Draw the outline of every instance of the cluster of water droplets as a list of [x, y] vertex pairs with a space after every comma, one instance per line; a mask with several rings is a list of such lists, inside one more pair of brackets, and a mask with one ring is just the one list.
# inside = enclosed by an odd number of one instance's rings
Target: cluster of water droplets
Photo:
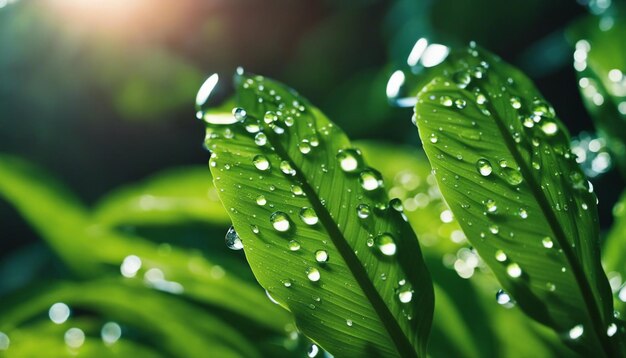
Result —
[[[143, 272], [143, 281], [146, 286], [162, 291], [176, 294], [180, 294], [184, 291], [184, 287], [179, 282], [167, 280], [163, 271], [157, 267], [144, 267], [144, 264], [140, 257], [136, 255], [128, 255], [123, 260], [120, 266], [120, 273], [127, 278], [134, 278], [141, 272]], [[171, 248], [166, 244], [162, 244], [164, 245], [159, 247], [163, 254], [168, 254]], [[229, 238], [227, 234], [227, 243]]]
[[586, 176], [592, 178], [597, 177], [611, 169], [612, 165], [612, 159], [607, 147], [604, 139], [595, 135], [583, 132], [571, 140], [571, 150], [576, 157], [576, 161], [583, 170]]

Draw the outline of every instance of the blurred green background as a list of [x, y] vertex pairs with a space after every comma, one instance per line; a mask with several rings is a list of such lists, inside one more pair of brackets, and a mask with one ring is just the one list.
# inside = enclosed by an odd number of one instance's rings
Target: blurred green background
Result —
[[[106, 322], [119, 322], [129, 345], [105, 354], [189, 355], [208, 349], [235, 355], [302, 355], [309, 347], [304, 339], [293, 338], [294, 328], [288, 315], [269, 302], [261, 288], [256, 286], [241, 252], [228, 251], [223, 242], [229, 224], [210, 184], [210, 173], [203, 168], [210, 154], [202, 148], [205, 126], [195, 118], [194, 101], [196, 90], [213, 71], [229, 76], [237, 66], [285, 82], [317, 105], [354, 139], [365, 139], [417, 148], [420, 140], [410, 120], [412, 109], [391, 107], [384, 93], [391, 72], [406, 68], [406, 58], [417, 39], [422, 37], [449, 45], [463, 45], [472, 39], [527, 72], [575, 136], [586, 130], [593, 140], [593, 125], [580, 99], [572, 57], [573, 50], [564, 37], [566, 29], [575, 19], [604, 11], [607, 1], [539, 0], [525, 1], [383, 0], [126, 0], [0, 0], [0, 153], [0, 289], [0, 332], [26, 326], [11, 344], [29, 347], [29, 333], [55, 348], [69, 325], [61, 330], [40, 317], [47, 315], [51, 302], [66, 302], [72, 309], [72, 317], [85, 333], [97, 336]], [[593, 179], [600, 202], [601, 224], [606, 229], [611, 223], [611, 210], [617, 198], [615, 186], [623, 187], [622, 179], [607, 167]], [[124, 261], [133, 269], [134, 255], [142, 257], [143, 281], [124, 274]], [[206, 327], [178, 328], [175, 321], [201, 314]], [[214, 347], [209, 337], [222, 337], [230, 328], [234, 342], [247, 339], [257, 343], [244, 347], [216, 338]], [[457, 246], [433, 252], [431, 260], [445, 264], [446, 254], [458, 255]], [[397, 151], [372, 146], [372, 157], [396, 157]], [[428, 224], [441, 237], [439, 211]], [[267, 308], [254, 316], [243, 308], [248, 304]], [[180, 288], [171, 282], [184, 285], [184, 300], [178, 300]], [[216, 284], [224, 271], [231, 282]], [[188, 260], [198, 257], [198, 268], [192, 269]], [[404, 168], [400, 160], [399, 168], [388, 169], [391, 176]], [[43, 168], [58, 179], [52, 179], [35, 167]], [[23, 356], [38, 356], [25, 348]], [[446, 268], [441, 278], [455, 272]], [[144, 286], [168, 293], [156, 294]], [[163, 272], [177, 279], [162, 279]], [[223, 290], [224, 296], [214, 294], [212, 290]]]

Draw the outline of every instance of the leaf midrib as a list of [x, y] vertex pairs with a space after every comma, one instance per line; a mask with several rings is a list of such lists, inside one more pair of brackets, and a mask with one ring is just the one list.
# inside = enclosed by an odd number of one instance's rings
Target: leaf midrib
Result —
[[266, 134], [275, 151], [281, 158], [289, 160], [290, 164], [296, 171], [295, 177], [301, 184], [301, 186], [312, 206], [318, 216], [319, 220], [327, 231], [333, 243], [345, 261], [350, 271], [374, 309], [401, 357], [419, 357], [410, 341], [398, 323], [394, 316], [370, 279], [365, 269], [349, 244], [347, 240], [335, 222], [327, 208], [322, 204], [317, 192], [313, 189], [308, 180], [304, 177], [300, 168], [294, 161], [273, 132], [267, 130]]
[[528, 181], [530, 189], [538, 203], [540, 208], [553, 232], [563, 251], [567, 261], [572, 269], [573, 273], [582, 295], [589, 315], [593, 324], [593, 329], [603, 348], [608, 355], [612, 357], [613, 347], [604, 336], [603, 325], [600, 321], [601, 314], [592, 293], [592, 289], [582, 268], [578, 263], [572, 250], [567, 240], [567, 236], [560, 225], [556, 216], [552, 210], [548, 200], [543, 191], [539, 189], [540, 185], [536, 182], [532, 172], [518, 150], [505, 124], [492, 104], [493, 96], [489, 95], [489, 91], [486, 91], [491, 100], [486, 102], [492, 114], [491, 115], [508, 149], [518, 164], [522, 173], [523, 178]]

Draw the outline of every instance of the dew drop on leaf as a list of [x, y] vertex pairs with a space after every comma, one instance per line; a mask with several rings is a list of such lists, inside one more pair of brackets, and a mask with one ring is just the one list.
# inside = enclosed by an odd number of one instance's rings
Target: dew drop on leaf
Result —
[[338, 152], [337, 157], [339, 164], [341, 168], [344, 172], [354, 172], [360, 169], [361, 161], [361, 154], [358, 150], [354, 149], [343, 149]]
[[347, 318], [346, 323], [349, 327], [352, 327], [353, 325], [353, 321], [349, 319], [348, 320]]
[[510, 185], [514, 185], [515, 186], [520, 184], [523, 180], [522, 174], [519, 171], [509, 167], [506, 167], [502, 168], [502, 174], [504, 178]]
[[506, 269], [509, 276], [513, 278], [517, 278], [521, 276], [522, 274], [522, 270], [518, 264], [516, 263], [510, 263], [507, 267]]
[[300, 250], [301, 246], [299, 242], [295, 240], [291, 240], [289, 243], [289, 247], [290, 251], [296, 251]]
[[608, 337], [612, 337], [617, 331], [617, 326], [615, 323], [611, 323], [607, 328], [607, 335]]
[[270, 167], [270, 163], [266, 157], [262, 155], [256, 155], [253, 159], [253, 163], [255, 167], [259, 170], [264, 171], [268, 170]]
[[552, 248], [553, 246], [553, 242], [550, 237], [546, 237], [542, 239], [542, 244], [544, 248]]
[[447, 107], [451, 107], [453, 105], [453, 101], [451, 97], [445, 95], [440, 97], [440, 102], [443, 106]]
[[371, 210], [368, 204], [359, 204], [356, 209], [358, 217], [362, 219], [365, 219], [369, 217]]
[[391, 256], [395, 255], [397, 249], [395, 241], [392, 235], [388, 233], [384, 233], [379, 235], [374, 239], [374, 243], [379, 251], [386, 256]]
[[228, 248], [232, 250], [239, 250], [243, 249], [243, 245], [242, 241], [236, 232], [234, 228], [234, 227], [231, 226], [228, 230], [225, 237], [225, 242]]
[[383, 182], [382, 181], [382, 177], [379, 172], [372, 169], [366, 169], [360, 173], [359, 180], [362, 187], [364, 189], [367, 191], [372, 191], [377, 189], [381, 187]]
[[487, 160], [483, 158], [484, 159], [479, 159], [476, 163], [476, 167], [480, 175], [485, 176], [489, 176], [493, 171], [493, 169], [491, 163]]
[[501, 288], [496, 294], [496, 302], [501, 305], [507, 305], [511, 304], [512, 300], [509, 294], [503, 290]]
[[298, 185], [292, 185], [291, 187], [291, 191], [294, 195], [299, 196], [303, 195], [304, 193], [302, 187], [301, 187]]
[[319, 220], [316, 214], [314, 209], [306, 207], [303, 207], [300, 211], [299, 215], [301, 219], [305, 224], [309, 225], [313, 225], [317, 224]]
[[266, 124], [270, 124], [278, 120], [278, 117], [275, 112], [271, 111], [267, 111], [265, 114], [263, 119]]
[[491, 199], [489, 199], [484, 202], [484, 204], [486, 209], [488, 213], [495, 213], [497, 210], [497, 206], [495, 201]]
[[568, 334], [571, 339], [575, 340], [581, 337], [584, 333], [584, 328], [582, 324], [578, 324], [569, 330]]
[[403, 303], [407, 303], [411, 302], [413, 294], [413, 291], [409, 289], [405, 288], [403, 288], [398, 294], [398, 299]]
[[521, 102], [519, 98], [514, 96], [510, 98], [510, 102], [511, 106], [515, 109], [520, 109], [521, 107]]
[[256, 199], [256, 203], [260, 206], [262, 206], [266, 205], [267, 201], [264, 195], [259, 195]]
[[308, 140], [307, 139], [303, 139], [298, 145], [298, 147], [301, 153], [303, 154], [307, 154], [311, 152], [311, 146]]
[[438, 142], [438, 137], [435, 133], [431, 133], [430, 138], [430, 142], [434, 144]]
[[290, 220], [287, 214], [283, 212], [277, 211], [273, 213], [272, 213], [270, 217], [270, 221], [275, 229], [281, 232], [285, 232], [289, 230], [291, 225]]
[[497, 261], [502, 262], [506, 261], [507, 259], [507, 255], [501, 250], [497, 250], [495, 253], [495, 257]]
[[247, 113], [244, 108], [239, 107], [235, 107], [234, 109], [233, 107], [232, 113], [235, 118], [236, 119], [240, 121], [244, 120], [246, 118], [247, 114]]
[[549, 136], [552, 136], [556, 134], [558, 130], [558, 127], [555, 122], [549, 121], [544, 121], [542, 125], [541, 124], [541, 129], [543, 133]]
[[260, 132], [255, 135], [255, 140], [254, 138], [255, 144], [257, 144], [259, 146], [264, 146], [267, 142], [267, 136], [262, 132]]
[[315, 282], [319, 281], [321, 277], [319, 270], [313, 267], [309, 267], [306, 271], [306, 273], [307, 277], [310, 281]]
[[325, 263], [328, 261], [329, 257], [328, 252], [324, 250], [317, 250], [315, 253], [315, 258], [317, 262], [321, 263]]

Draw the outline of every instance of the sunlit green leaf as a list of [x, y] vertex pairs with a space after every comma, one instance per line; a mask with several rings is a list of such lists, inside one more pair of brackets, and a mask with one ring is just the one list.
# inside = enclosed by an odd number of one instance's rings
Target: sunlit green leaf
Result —
[[615, 301], [616, 310], [620, 312], [623, 317], [626, 313], [626, 289], [624, 283], [626, 276], [626, 267], [624, 263], [626, 260], [626, 194], [623, 193], [620, 199], [613, 209], [614, 219], [614, 223], [606, 237], [603, 248], [602, 263], [606, 270], [615, 294]]
[[[181, 292], [185, 295], [201, 302], [215, 306], [249, 319], [276, 332], [283, 332], [285, 327], [291, 320], [288, 314], [268, 300], [264, 293], [257, 286], [242, 280], [230, 273], [230, 268], [215, 264], [199, 251], [185, 250], [172, 245], [156, 245], [140, 237], [115, 231], [91, 221], [82, 205], [60, 184], [41, 170], [26, 162], [7, 155], [0, 155], [0, 195], [13, 204], [42, 237], [77, 275], [93, 278], [105, 273], [121, 274], [129, 280], [146, 283], [151, 287], [166, 291]], [[145, 280], [149, 272], [163, 274], [163, 279]]]
[[[201, 311], [183, 301], [141, 288], [126, 287], [118, 284], [114, 281], [92, 282], [81, 284], [58, 284], [45, 291], [38, 290], [36, 294], [12, 299], [10, 307], [3, 307], [0, 322], [0, 330], [9, 336], [23, 324], [45, 312], [55, 303], [60, 302], [66, 305], [72, 310], [83, 310], [95, 312], [122, 325], [139, 329], [146, 334], [145, 338], [151, 345], [177, 356], [204, 357], [209, 352], [218, 356], [230, 357], [247, 356], [261, 356], [255, 347], [238, 332], [235, 327], [229, 325], [214, 316]], [[64, 326], [71, 329], [74, 320], [70, 317]]]
[[619, 323], [614, 319], [609, 285], [599, 261], [598, 224], [595, 196], [569, 148], [569, 137], [567, 131], [527, 77], [498, 58], [481, 50], [471, 47], [452, 56], [447, 60], [455, 70], [435, 78], [419, 93], [416, 108], [416, 117], [420, 135], [442, 193], [468, 238], [503, 286], [526, 313], [538, 321], [555, 329], [569, 345], [580, 352], [592, 352], [612, 356], [621, 351], [612, 326]]
[[180, 223], [186, 223], [195, 221], [227, 225], [230, 221], [218, 198], [216, 190], [207, 176], [205, 167], [190, 167], [188, 168], [179, 168], [160, 173], [140, 183], [122, 187], [107, 195], [94, 209], [94, 218], [98, 223], [112, 226], [127, 225], [144, 225], [149, 224], [159, 226]]
[[626, 35], [626, 12], [622, 9], [618, 11], [619, 7], [615, 7], [616, 13], [609, 16], [598, 17], [590, 16], [580, 21], [570, 28], [568, 33], [570, 41], [575, 48], [574, 55], [574, 67], [577, 73], [579, 87], [585, 106], [591, 114], [599, 133], [607, 140], [607, 144], [623, 174], [626, 174], [626, 128], [623, 124], [626, 119], [626, 43], [624, 39]]
[[219, 195], [232, 218], [235, 229], [242, 241], [246, 256], [258, 280], [274, 298], [294, 314], [300, 329], [332, 354], [343, 356], [382, 355], [424, 356], [432, 317], [433, 294], [430, 279], [422, 260], [419, 245], [411, 229], [403, 219], [397, 205], [389, 205], [380, 173], [367, 167], [359, 151], [352, 150], [348, 138], [317, 109], [291, 90], [275, 82], [258, 77], [237, 76], [239, 108], [228, 122], [207, 120], [207, 146], [212, 152], [210, 166]]

